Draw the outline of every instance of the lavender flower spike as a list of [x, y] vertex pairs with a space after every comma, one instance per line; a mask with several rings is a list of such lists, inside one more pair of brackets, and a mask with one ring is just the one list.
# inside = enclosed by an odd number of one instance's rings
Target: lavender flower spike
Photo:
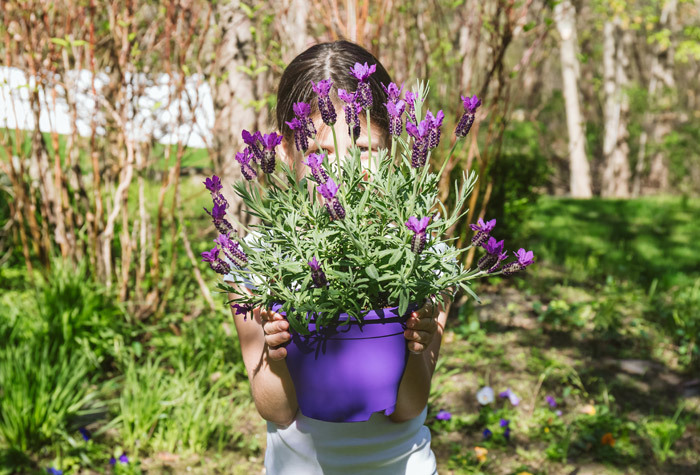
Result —
[[411, 166], [414, 168], [420, 168], [426, 165], [427, 155], [429, 148], [429, 137], [431, 130], [431, 125], [429, 121], [423, 120], [417, 126], [410, 122], [406, 121], [406, 130], [414, 139], [411, 158]]
[[444, 117], [444, 113], [441, 109], [435, 116], [429, 111], [426, 112], [426, 120], [430, 121], [431, 127], [428, 139], [429, 144], [428, 145], [429, 149], [436, 148], [439, 143], [441, 134], [441, 128]]
[[210, 179], [208, 176], [204, 182], [207, 189], [213, 194], [218, 194], [222, 188], [221, 180], [217, 175], [213, 175]]
[[261, 140], [263, 147], [263, 157], [261, 161], [261, 168], [265, 173], [269, 174], [273, 172], [275, 167], [275, 147], [281, 143], [283, 137], [273, 132], [273, 133], [264, 135]]
[[222, 234], [226, 234], [230, 233], [233, 229], [232, 225], [226, 220], [225, 215], [226, 211], [227, 203], [220, 204], [215, 202], [211, 212], [204, 208], [207, 213], [212, 217], [213, 223], [218, 231]]
[[230, 239], [228, 235], [224, 234], [220, 234], [218, 238], [213, 241], [224, 251], [224, 255], [235, 265], [240, 268], [242, 268], [247, 264], [248, 260], [246, 254], [240, 247], [239, 243]]
[[497, 220], [493, 219], [485, 223], [481, 217], [476, 224], [470, 224], [471, 229], [476, 232], [472, 239], [472, 244], [475, 246], [481, 246], [488, 238], [490, 233], [496, 225], [496, 221]]
[[329, 178], [326, 183], [317, 187], [317, 189], [326, 200], [325, 206], [330, 215], [333, 220], [344, 219], [346, 212], [336, 196], [339, 188], [333, 180]]
[[350, 71], [353, 76], [359, 81], [356, 93], [357, 102], [364, 111], [372, 107], [372, 94], [370, 86], [367, 80], [371, 74], [373, 74], [376, 70], [376, 63], [369, 66], [366, 61], [364, 64], [356, 63]]
[[327, 172], [323, 169], [322, 165], [323, 161], [323, 155], [314, 153], [310, 153], [307, 158], [303, 163], [311, 168], [312, 175], [316, 181], [320, 184], [325, 184], [329, 178]]
[[490, 236], [488, 242], [483, 246], [488, 253], [478, 261], [477, 266], [480, 270], [489, 270], [499, 263], [499, 256], [506, 255], [503, 252], [504, 242], [503, 240], [499, 241]]
[[399, 100], [401, 93], [403, 89], [403, 84], [400, 88], [393, 82], [386, 86], [382, 83], [381, 84], [382, 87], [387, 96], [388, 101], [395, 103]]
[[248, 147], [252, 153], [253, 159], [256, 163], [260, 163], [263, 157], [262, 151], [258, 145], [258, 141], [262, 141], [262, 136], [258, 130], [255, 134], [251, 134], [248, 130], [242, 130], [242, 138], [244, 142]]
[[253, 158], [253, 154], [248, 147], [242, 152], [238, 152], [235, 157], [235, 160], [240, 163], [241, 167], [241, 171], [246, 180], [250, 181], [257, 176], [257, 172], [255, 170], [250, 164], [251, 158]]
[[305, 125], [297, 118], [295, 118], [291, 121], [287, 121], [285, 122], [290, 128], [294, 133], [295, 146], [298, 151], [305, 152], [308, 148], [308, 138], [305, 132]]
[[351, 137], [356, 140], [359, 136], [361, 132], [359, 117], [359, 113], [362, 108], [355, 102], [356, 94], [351, 94], [343, 89], [338, 89], [338, 97], [346, 103], [344, 110], [347, 126], [348, 124], [348, 132]]
[[405, 95], [405, 99], [407, 104], [407, 113], [410, 120], [415, 124], [417, 124], [417, 119], [415, 115], [415, 100], [419, 97], [415, 93], [411, 91], [407, 91]]
[[308, 262], [308, 264], [311, 268], [312, 272], [312, 280], [315, 287], [319, 288], [323, 287], [327, 285], [327, 279], [325, 274], [321, 268], [320, 264], [314, 255], [311, 261]]
[[465, 112], [459, 122], [455, 130], [455, 135], [458, 137], [465, 137], [470, 130], [475, 119], [475, 113], [477, 108], [481, 105], [481, 101], [475, 95], [471, 97], [467, 96], [461, 96]]
[[425, 247], [426, 241], [427, 240], [426, 231], [428, 225], [431, 218], [430, 216], [424, 217], [419, 220], [415, 216], [411, 216], [407, 222], [405, 223], [406, 227], [414, 232], [411, 242], [411, 250], [416, 254], [420, 254]]
[[337, 116], [334, 107], [329, 95], [333, 82], [328, 78], [317, 83], [311, 82], [313, 91], [318, 95], [318, 108], [321, 114], [322, 119], [325, 124], [330, 126], [336, 124]]
[[516, 272], [523, 270], [534, 262], [534, 255], [533, 251], [526, 251], [522, 247], [516, 252], [514, 254], [518, 260], [509, 263], [504, 266], [503, 271], [503, 275], [511, 275]]
[[311, 108], [309, 104], [302, 102], [298, 102], [293, 105], [293, 109], [296, 116], [299, 120], [301, 122], [304, 124], [306, 133], [308, 138], [312, 138], [316, 134], [316, 130], [313, 122], [310, 117]]
[[201, 253], [203, 263], [204, 262], [208, 262], [212, 270], [220, 274], [225, 275], [230, 272], [230, 266], [223, 260], [219, 256], [220, 248], [214, 247], [209, 251], [205, 251]]
[[391, 102], [385, 103], [386, 108], [389, 115], [389, 134], [392, 136], [397, 137], [401, 135], [403, 129], [402, 120], [402, 115], [405, 109], [405, 103], [403, 100], [399, 100], [399, 101], [395, 103]]

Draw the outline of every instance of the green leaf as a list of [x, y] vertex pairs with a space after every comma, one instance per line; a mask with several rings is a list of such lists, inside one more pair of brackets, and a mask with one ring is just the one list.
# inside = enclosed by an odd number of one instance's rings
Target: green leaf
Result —
[[377, 270], [375, 266], [371, 264], [365, 268], [368, 276], [373, 279], [375, 280], [379, 279], [379, 275]]
[[60, 38], [52, 38], [49, 40], [53, 43], [62, 47], [66, 47], [69, 46], [69, 42], [64, 39]]
[[404, 289], [400, 294], [398, 312], [399, 315], [403, 315], [405, 314], [409, 304], [409, 298], [408, 291]]

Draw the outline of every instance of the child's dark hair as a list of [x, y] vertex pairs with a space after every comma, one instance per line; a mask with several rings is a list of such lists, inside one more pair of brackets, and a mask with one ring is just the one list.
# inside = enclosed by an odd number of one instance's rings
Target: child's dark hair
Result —
[[[380, 83], [389, 86], [391, 78], [379, 61], [369, 52], [360, 46], [350, 42], [342, 40], [314, 45], [297, 56], [286, 68], [280, 80], [277, 95], [276, 118], [278, 129], [283, 136], [290, 140], [293, 131], [284, 122], [294, 119], [293, 104], [300, 101], [311, 104], [312, 114], [319, 111], [310, 80], [316, 82], [329, 78], [334, 82], [330, 97], [337, 106], [342, 103], [337, 95], [337, 89], [344, 89], [352, 93], [357, 89], [358, 80], [349, 72], [355, 63], [376, 64], [376, 70], [368, 79], [373, 98], [373, 104], [370, 110], [370, 118], [372, 125], [388, 131], [389, 119], [384, 104], [388, 99]], [[336, 124], [340, 126], [345, 127], [345, 124]]]

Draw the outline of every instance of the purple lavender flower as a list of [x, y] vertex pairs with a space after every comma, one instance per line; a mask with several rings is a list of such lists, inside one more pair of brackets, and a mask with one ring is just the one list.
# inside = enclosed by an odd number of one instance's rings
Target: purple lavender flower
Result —
[[401, 135], [403, 129], [402, 122], [402, 115], [405, 109], [406, 104], [403, 100], [399, 100], [397, 103], [389, 102], [384, 104], [386, 108], [389, 115], [389, 132], [391, 136], [397, 137]]
[[423, 120], [417, 126], [411, 122], [407, 121], [406, 124], [406, 130], [414, 139], [411, 158], [411, 166], [414, 168], [420, 168], [426, 165], [427, 155], [429, 148], [429, 137], [431, 130], [431, 125], [429, 121]]
[[305, 152], [308, 148], [308, 136], [307, 136], [305, 123], [304, 123], [297, 118], [295, 118], [291, 121], [287, 121], [285, 122], [290, 128], [294, 133], [295, 146], [298, 151]]
[[224, 234], [220, 234], [214, 241], [223, 251], [225, 256], [235, 265], [240, 268], [243, 268], [248, 262], [245, 252], [240, 248], [240, 244], [236, 241], [230, 239], [228, 235]]
[[221, 180], [216, 174], [211, 177], [207, 177], [204, 182], [206, 188], [210, 191], [212, 195], [219, 193], [222, 188]]
[[534, 255], [533, 251], [527, 251], [521, 247], [517, 252], [513, 252], [517, 260], [509, 263], [504, 266], [502, 271], [504, 275], [511, 275], [516, 272], [523, 270], [534, 262]]
[[283, 137], [273, 132], [273, 133], [264, 135], [261, 140], [260, 140], [263, 146], [263, 156], [260, 163], [262, 171], [269, 174], [273, 172], [275, 167], [275, 147], [281, 143]]
[[226, 220], [225, 215], [228, 204], [224, 201], [223, 203], [217, 203], [215, 202], [211, 212], [205, 208], [204, 209], [212, 218], [214, 224], [217, 230], [222, 234], [226, 234], [230, 233], [233, 229], [232, 225]]
[[450, 412], [440, 409], [442, 410], [439, 410], [436, 416], [437, 421], [438, 420], [445, 421], [451, 420], [452, 416]]
[[90, 437], [91, 439], [90, 433], [87, 429], [83, 428], [79, 428], [78, 430], [82, 437], [86, 442], [90, 440]]
[[327, 182], [317, 187], [317, 189], [325, 199], [325, 206], [330, 215], [333, 220], [344, 219], [346, 212], [336, 196], [339, 188], [333, 180], [329, 178]]
[[315, 84], [312, 80], [311, 82], [313, 91], [318, 95], [318, 106], [323, 122], [330, 126], [336, 124], [337, 117], [335, 109], [329, 95], [333, 82], [329, 79], [325, 79]]
[[250, 181], [257, 176], [257, 172], [250, 164], [251, 160], [254, 156], [248, 147], [242, 152], [238, 152], [235, 157], [235, 159], [241, 166], [241, 172], [246, 180]]
[[230, 267], [228, 263], [219, 257], [220, 248], [214, 247], [209, 251], [205, 251], [201, 253], [203, 263], [204, 262], [208, 262], [212, 270], [222, 275], [227, 275], [230, 271]]
[[499, 392], [499, 397], [504, 398], [508, 398], [512, 405], [514, 406], [518, 406], [520, 399], [515, 393], [510, 390], [510, 388], [508, 388], [500, 393]]
[[318, 261], [314, 255], [311, 261], [307, 262], [310, 267], [311, 267], [312, 273], [311, 272], [313, 282], [315, 287], [319, 288], [323, 287], [327, 285], [327, 281], [326, 276], [321, 267]]
[[236, 304], [231, 304], [231, 308], [235, 310], [235, 314], [237, 315], [239, 314], [243, 314], [245, 322], [247, 319], [247, 314], [254, 309], [252, 305], [243, 305], [235, 303]]
[[371, 74], [373, 74], [376, 70], [376, 65], [374, 64], [369, 67], [367, 61], [364, 64], [356, 63], [350, 71], [353, 76], [359, 81], [356, 93], [357, 102], [364, 110], [371, 108], [373, 99], [370, 86], [367, 80]]
[[351, 94], [343, 89], [338, 89], [338, 97], [346, 103], [344, 110], [349, 135], [356, 141], [361, 132], [359, 113], [361, 109], [360, 105], [356, 102], [356, 94]]
[[555, 408], [557, 405], [555, 398], [549, 395], [547, 395], [545, 399], [550, 406], [551, 408]]
[[399, 100], [401, 93], [403, 89], [403, 84], [400, 88], [393, 82], [386, 86], [382, 83], [381, 84], [382, 87], [387, 96], [389, 102], [395, 103]]
[[494, 237], [489, 237], [488, 241], [483, 246], [488, 253], [478, 261], [477, 266], [480, 270], [487, 270], [490, 271], [499, 265], [501, 256], [504, 260], [507, 256], [507, 254], [503, 252], [504, 240], [497, 241]]
[[317, 182], [317, 183], [322, 184], [326, 183], [329, 177], [326, 171], [322, 166], [323, 160], [323, 154], [310, 153], [307, 158], [303, 163], [311, 168], [312, 175]]
[[419, 97], [415, 93], [411, 91], [407, 91], [405, 95], [405, 99], [407, 104], [407, 113], [409, 118], [413, 124], [417, 124], [417, 119], [415, 115], [415, 100]]
[[486, 440], [490, 439], [492, 436], [492, 431], [487, 428], [486, 427], [483, 431], [483, 438]]
[[302, 102], [298, 102], [293, 105], [294, 113], [301, 123], [303, 123], [305, 127], [305, 132], [308, 138], [312, 139], [316, 135], [316, 130], [312, 120], [310, 119], [311, 108], [309, 104]]
[[260, 163], [263, 157], [262, 151], [258, 145], [258, 141], [262, 141], [262, 137], [261, 132], [257, 131], [253, 134], [246, 130], [242, 130], [242, 138], [244, 142], [248, 147], [255, 163]]
[[476, 232], [472, 239], [472, 244], [475, 246], [479, 246], [483, 244], [488, 238], [490, 233], [494, 228], [496, 224], [495, 218], [485, 223], [482, 218], [479, 218], [477, 224], [470, 224], [471, 229]]
[[436, 148], [439, 143], [441, 134], [441, 128], [444, 117], [444, 113], [441, 109], [435, 116], [429, 111], [426, 112], [426, 118], [430, 123], [430, 131], [428, 139], [429, 145], [429, 149]]
[[481, 101], [475, 95], [471, 97], [467, 96], [461, 96], [465, 111], [458, 124], [455, 130], [456, 137], [464, 137], [468, 134], [475, 119], [475, 113], [477, 108], [481, 105]]
[[405, 223], [406, 227], [414, 232], [411, 243], [411, 250], [416, 254], [420, 254], [425, 247], [427, 238], [426, 234], [426, 230], [431, 218], [430, 216], [421, 218], [419, 221], [416, 216], [411, 216], [407, 222]]

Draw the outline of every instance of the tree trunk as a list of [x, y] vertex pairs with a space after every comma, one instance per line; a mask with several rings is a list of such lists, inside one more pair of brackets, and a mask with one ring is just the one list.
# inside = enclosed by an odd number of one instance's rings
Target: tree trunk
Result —
[[588, 198], [592, 197], [591, 186], [590, 169], [585, 150], [585, 138], [580, 107], [578, 82], [579, 76], [579, 65], [576, 53], [577, 41], [575, 15], [575, 9], [569, 0], [564, 0], [555, 7], [555, 16], [557, 28], [561, 37], [560, 48], [560, 54], [567, 123], [569, 138], [568, 148], [570, 169], [570, 193], [573, 198]]
[[256, 113], [251, 103], [257, 99], [255, 78], [244, 71], [255, 54], [255, 45], [251, 30], [252, 22], [241, 7], [239, 0], [217, 2], [216, 18], [220, 43], [216, 52], [216, 59], [211, 72], [211, 86], [215, 117], [212, 133], [213, 137], [211, 150], [216, 173], [220, 176], [224, 185], [222, 192], [229, 202], [229, 213], [246, 226], [252, 221], [242, 208], [242, 203], [234, 193], [231, 184], [243, 178], [234, 157], [242, 146], [241, 133], [244, 129], [254, 132], [258, 124]]
[[626, 48], [629, 38], [629, 34], [620, 28], [620, 18], [616, 17], [611, 21], [607, 21], [604, 26], [603, 50], [604, 82], [605, 101], [604, 112], [605, 131], [603, 148], [604, 164], [602, 179], [601, 195], [605, 197], [613, 197], [622, 198], [629, 197], [629, 190], [630, 170], [628, 156], [629, 155], [627, 121], [629, 106], [627, 95], [623, 90], [627, 83], [627, 75], [625, 70], [628, 64], [628, 59], [626, 55]]

